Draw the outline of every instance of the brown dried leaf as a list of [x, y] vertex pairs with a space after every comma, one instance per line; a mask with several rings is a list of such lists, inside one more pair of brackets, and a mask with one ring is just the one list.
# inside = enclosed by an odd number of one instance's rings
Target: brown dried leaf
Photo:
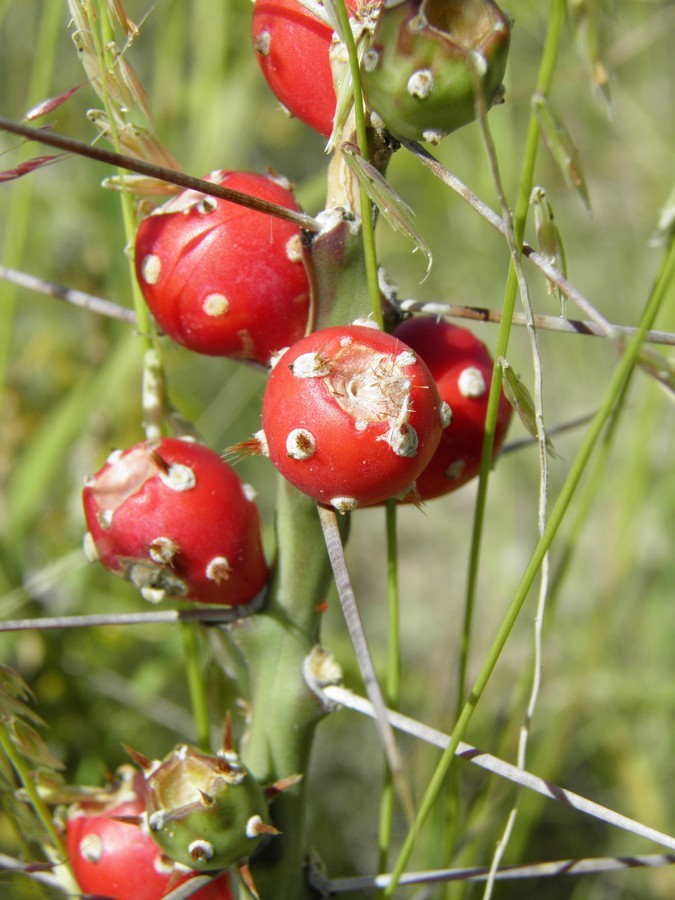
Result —
[[122, 0], [107, 0], [108, 8], [112, 18], [117, 21], [124, 30], [129, 40], [133, 40], [139, 33], [138, 28], [129, 16]]
[[347, 163], [365, 189], [370, 199], [377, 207], [383, 217], [394, 231], [399, 231], [415, 243], [415, 249], [421, 249], [427, 260], [427, 271], [425, 277], [429, 273], [432, 263], [432, 253], [430, 247], [414, 224], [413, 218], [415, 214], [411, 207], [403, 200], [375, 167], [361, 156], [359, 149], [353, 143], [344, 143], [341, 149]]

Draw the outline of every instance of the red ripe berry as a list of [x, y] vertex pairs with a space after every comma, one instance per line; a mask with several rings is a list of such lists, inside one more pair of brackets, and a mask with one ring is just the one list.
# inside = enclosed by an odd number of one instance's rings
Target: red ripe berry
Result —
[[[305, 333], [309, 307], [309, 283], [302, 259], [299, 228], [291, 223], [248, 208], [187, 190], [142, 220], [138, 228], [135, 247], [136, 273], [143, 295], [160, 328], [178, 343], [198, 353], [252, 360], [268, 365], [270, 355], [300, 338]], [[257, 174], [216, 171], [205, 179], [246, 194], [298, 211], [292, 192], [272, 177]]]
[[[158, 900], [193, 876], [176, 872], [173, 862], [165, 857], [151, 836], [133, 822], [119, 821], [120, 817], [138, 818], [144, 813], [143, 776], [138, 772], [135, 779], [130, 778], [106, 798], [102, 797], [94, 801], [81, 803], [70, 809], [66, 824], [66, 843], [69, 860], [79, 886], [84, 893], [116, 900]], [[232, 900], [228, 874], [224, 873], [191, 895], [199, 900]]]
[[369, 326], [352, 325], [324, 329], [307, 336], [290, 348], [273, 368], [263, 399], [261, 443], [277, 469], [295, 486], [319, 502], [343, 512], [409, 492], [438, 445], [448, 412], [441, 400], [425, 363], [400, 340]]
[[[416, 492], [420, 500], [427, 500], [453, 491], [477, 475], [480, 468], [485, 419], [493, 367], [493, 361], [485, 345], [466, 329], [427, 317], [411, 318], [399, 325], [394, 334], [413, 348], [427, 365], [436, 382], [440, 395], [449, 405], [452, 411], [452, 423], [444, 432], [437, 450], [426, 468], [417, 479]], [[502, 445], [511, 419], [512, 409], [503, 393], [500, 399], [494, 440], [493, 459], [497, 456]]]
[[[332, 29], [307, 10], [296, 0], [255, 0], [252, 28], [253, 41], [258, 61], [269, 86], [284, 107], [293, 115], [324, 136], [331, 135], [336, 105], [336, 98], [330, 61], [330, 51], [333, 34]], [[347, 0], [348, 9], [355, 12], [359, 0]]]
[[252, 489], [214, 451], [191, 440], [165, 438], [157, 441], [140, 443], [125, 451], [115, 451], [97, 474], [88, 478], [82, 495], [88, 531], [84, 541], [88, 558], [97, 559], [109, 570], [132, 581], [148, 601], [158, 602], [168, 595], [180, 599], [230, 605], [246, 604], [260, 592], [267, 581], [267, 570], [261, 546], [259, 516]]

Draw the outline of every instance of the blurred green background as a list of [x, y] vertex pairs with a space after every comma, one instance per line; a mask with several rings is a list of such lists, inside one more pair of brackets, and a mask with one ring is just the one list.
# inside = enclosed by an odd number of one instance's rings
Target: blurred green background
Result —
[[[551, 554], [553, 586], [545, 634], [543, 682], [527, 757], [530, 770], [666, 832], [673, 833], [675, 526], [675, 434], [671, 400], [647, 375], [636, 373], [607, 460], [582, 518], [585, 483]], [[130, 586], [83, 562], [80, 493], [83, 477], [101, 466], [109, 450], [141, 440], [140, 351], [130, 328], [0, 282], [0, 618], [142, 610], [142, 601]], [[675, 8], [671, 2], [622, 0], [608, 7], [601, 38], [611, 75], [611, 106], [593, 86], [583, 48], [566, 27], [551, 99], [577, 143], [593, 204], [590, 216], [564, 182], [542, 146], [535, 180], [546, 188], [565, 244], [569, 278], [608, 320], [622, 324], [637, 323], [664, 251], [649, 244], [673, 180], [673, 44]], [[164, 0], [152, 6], [128, 55], [151, 96], [159, 136], [189, 173], [199, 175], [218, 167], [280, 171], [296, 183], [299, 200], [310, 214], [322, 209], [326, 162], [321, 139], [280, 112], [258, 69], [249, 43], [250, 0]], [[193, 738], [179, 635], [172, 626], [140, 626], [0, 635], [0, 660], [20, 671], [37, 695], [36, 708], [50, 726], [44, 736], [74, 782], [95, 784], [125, 760], [122, 742], [161, 757], [178, 741]], [[0, 188], [0, 243], [2, 264], [131, 306], [119, 197], [99, 187], [108, 169], [74, 156]], [[475, 485], [400, 515], [403, 678], [402, 711], [446, 731], [451, 729]], [[380, 259], [406, 298], [500, 308], [510, 258], [504, 239], [402, 150], [392, 161], [388, 179], [416, 212], [416, 224], [434, 252], [434, 266], [423, 284], [424, 260], [406, 239], [379, 226]], [[333, 876], [374, 872], [382, 763], [371, 724], [344, 710], [321, 725], [314, 754], [310, 822], [313, 841]], [[475, 677], [536, 542], [538, 467], [534, 448], [504, 454], [491, 478], [470, 672]], [[18, 120], [39, 100], [62, 93], [84, 80], [69, 34], [67, 4], [58, 0], [0, 0], [0, 113]], [[232, 362], [201, 357], [163, 344], [172, 402], [219, 451], [258, 430], [264, 375]], [[554, 803], [525, 796], [505, 862], [656, 852], [659, 848]], [[515, 0], [509, 7], [516, 19], [506, 83], [508, 101], [489, 117], [509, 202], [515, 204], [530, 103], [549, 12], [548, 3]], [[546, 418], [549, 427], [594, 411], [616, 363], [616, 352], [599, 338], [541, 333]], [[467, 736], [472, 743], [513, 761], [532, 667], [533, 592]], [[386, 581], [383, 512], [369, 509], [355, 515], [347, 558], [375, 657], [383, 661], [386, 641]], [[664, 869], [500, 886], [494, 896], [594, 899], [675, 897], [675, 874]], [[513, 790], [461, 765], [463, 812], [461, 861], [488, 863], [513, 800]], [[474, 125], [446, 140], [434, 153], [494, 209], [497, 203], [478, 129]], [[50, 117], [57, 131], [88, 141], [95, 137], [84, 112], [100, 103], [86, 85]], [[265, 459], [244, 459], [238, 471], [259, 490], [267, 548], [273, 548], [274, 475]], [[323, 638], [345, 669], [347, 683], [361, 689], [336, 598], [330, 596]], [[216, 733], [222, 712], [236, 697], [236, 685], [204, 652]], [[406, 738], [401, 744], [419, 797], [439, 754]], [[577, 429], [554, 439], [560, 458], [551, 461], [551, 498], [555, 498], [584, 432]], [[15, 828], [11, 795], [4, 784], [0, 853], [35, 853]], [[511, 365], [532, 387], [532, 359], [524, 330], [514, 330], [508, 355]], [[440, 814], [425, 828], [415, 866], [440, 865]], [[0, 171], [42, 150], [0, 133]], [[538, 272], [527, 266], [534, 310], [555, 315], [560, 311]], [[0, 892], [12, 897], [41, 896], [41, 889], [0, 874]], [[675, 332], [673, 289], [656, 327]], [[494, 349], [496, 326], [474, 325], [481, 338]], [[150, 5], [128, 0], [128, 12], [139, 23]], [[401, 890], [401, 896], [435, 897], [441, 894]], [[510, 440], [526, 436], [514, 420]]]

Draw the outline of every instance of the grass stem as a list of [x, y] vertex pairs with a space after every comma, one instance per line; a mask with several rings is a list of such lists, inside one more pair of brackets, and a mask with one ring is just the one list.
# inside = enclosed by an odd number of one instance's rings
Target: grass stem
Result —
[[672, 239], [643, 315], [637, 334], [627, 347], [623, 357], [619, 360], [599, 408], [582, 442], [551, 512], [545, 530], [537, 544], [497, 634], [453, 730], [451, 739], [430, 781], [421, 803], [415, 823], [409, 831], [393, 871], [391, 885], [386, 891], [386, 896], [392, 895], [411, 855], [418, 837], [444, 782], [458, 746], [492, 675], [498, 660], [548, 551], [559, 529], [593, 453], [636, 365], [644, 334], [652, 325], [667, 291], [671, 288], [675, 277], [675, 243]]
[[52, 852], [50, 853], [48, 847], [44, 847], [46, 854], [52, 863], [57, 864], [55, 871], [60, 882], [66, 892], [75, 895], [80, 893], [68, 861], [66, 849], [61, 837], [54, 825], [50, 809], [41, 797], [33, 779], [30, 770], [21, 754], [17, 752], [4, 722], [0, 720], [0, 744], [16, 773], [29, 801], [47, 836]]

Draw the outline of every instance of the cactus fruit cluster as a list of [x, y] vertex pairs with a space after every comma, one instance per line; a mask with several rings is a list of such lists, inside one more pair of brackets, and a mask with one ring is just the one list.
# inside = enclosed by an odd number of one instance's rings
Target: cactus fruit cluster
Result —
[[[187, 190], [145, 215], [138, 226], [134, 251], [137, 282], [161, 333], [192, 352], [256, 363], [266, 371], [261, 431], [239, 447], [261, 452], [302, 495], [343, 514], [393, 498], [418, 504], [456, 489], [478, 473], [492, 363], [486, 347], [465, 329], [431, 319], [404, 320], [394, 301], [388, 310], [387, 331], [365, 319], [326, 326], [325, 261], [296, 224], [232, 202]], [[67, 824], [68, 844], [82, 889], [124, 899], [151, 900], [195, 871], [216, 876], [197, 896], [229, 898], [229, 886], [217, 873], [236, 867], [251, 893], [258, 891], [248, 863], [264, 859], [269, 847], [288, 852], [275, 821], [289, 823], [283, 802], [276, 818], [269, 799], [298, 781], [288, 770], [265, 787], [266, 753], [254, 752], [255, 772], [245, 767], [228, 738], [216, 756], [181, 743], [159, 761], [130, 750], [141, 769], [96, 802], [72, 807]], [[83, 494], [87, 556], [131, 581], [148, 601], [176, 600], [239, 606], [264, 595], [270, 573], [263, 555], [255, 494], [214, 451], [190, 438], [151, 437], [126, 450], [114, 452], [100, 471], [87, 479]], [[475, 118], [475, 60], [484, 61], [481, 85], [489, 104], [499, 97], [509, 38], [509, 22], [493, 2], [347, 0], [347, 8], [360, 55], [366, 103], [374, 129], [399, 137], [434, 140]], [[334, 130], [338, 86], [346, 71], [346, 49], [333, 32], [327, 9], [291, 0], [255, 0], [252, 22], [253, 42], [263, 74], [287, 110], [326, 137]], [[277, 176], [217, 170], [205, 180], [299, 213], [289, 182]], [[313, 645], [304, 635], [288, 652], [297, 661], [296, 684], [284, 685], [293, 715], [303, 708], [304, 724], [283, 722], [284, 740], [297, 728], [308, 737], [320, 715], [299, 670]], [[259, 642], [288, 642], [288, 635], [264, 602], [261, 610], [235, 637], [249, 666], [258, 666]], [[353, 266], [345, 247], [354, 224], [338, 209], [321, 223], [325, 235], [339, 219], [328, 268]], [[119, 886], [114, 869], [120, 859], [132, 860], [138, 877]], [[498, 454], [511, 415], [502, 397], [494, 446]], [[325, 572], [307, 591], [307, 602], [316, 610], [318, 591], [325, 590]], [[252, 669], [253, 710], [261, 681]]]
[[[112, 786], [72, 804], [65, 817], [65, 838], [73, 872], [82, 891], [122, 900], [156, 900], [200, 873], [213, 877], [194, 894], [202, 900], [230, 899], [229, 869], [238, 871], [248, 892], [267, 898], [283, 878], [284, 897], [295, 896], [304, 848], [302, 790], [292, 791], [271, 808], [271, 800], [297, 784], [308, 763], [313, 728], [326, 711], [305, 682], [304, 665], [317, 649], [318, 613], [329, 582], [328, 560], [316, 517], [316, 503], [343, 514], [394, 499], [418, 504], [457, 488], [478, 473], [493, 361], [485, 347], [466, 330], [429, 319], [407, 320], [393, 301], [385, 330], [369, 320], [339, 276], [325, 294], [328, 269], [364, 281], [359, 215], [349, 205], [357, 190], [345, 175], [325, 212], [315, 220], [330, 252], [317, 251], [316, 237], [289, 221], [240, 203], [186, 190], [148, 212], [148, 201], [141, 202], [133, 255], [137, 281], [159, 333], [195, 353], [255, 363], [265, 374], [260, 431], [246, 445], [261, 452], [296, 491], [280, 517], [278, 554], [270, 571], [264, 556], [255, 493], [216, 452], [193, 438], [164, 436], [170, 418], [159, 413], [142, 442], [113, 453], [83, 487], [86, 556], [134, 585], [147, 602], [186, 601], [235, 607], [261, 601], [231, 637], [248, 669], [251, 715], [243, 742], [246, 765], [233, 748], [229, 725], [223, 749], [215, 754], [181, 743], [159, 760], [129, 750], [140, 771], [123, 766]], [[371, 131], [389, 154], [400, 138], [434, 141], [475, 118], [477, 89], [490, 105], [500, 97], [509, 39], [510, 22], [491, 0], [347, 0], [346, 9], [357, 47]], [[253, 44], [263, 75], [288, 111], [326, 137], [335, 131], [339, 89], [348, 71], [348, 49], [338, 36], [334, 6], [290, 0], [255, 0], [252, 19]], [[205, 181], [300, 214], [291, 185], [281, 177], [217, 169]], [[501, 402], [494, 445], [496, 455], [501, 446], [511, 413]], [[303, 580], [297, 558], [311, 552], [311, 574]], [[278, 686], [276, 668], [260, 655], [271, 651], [283, 669]], [[333, 312], [351, 308], [353, 324]]]
[[[355, 37], [363, 40], [361, 75], [373, 127], [387, 130], [395, 137], [437, 143], [448, 134], [476, 119], [476, 90], [482, 90], [487, 108], [500, 101], [504, 92], [503, 82], [510, 43], [511, 19], [493, 0], [350, 0], [347, 4]], [[264, 77], [285, 109], [326, 137], [333, 129], [336, 106], [335, 82], [339, 83], [344, 75], [346, 60], [343, 47], [335, 40], [330, 26], [297, 0], [256, 0], [253, 17], [253, 42]]]
[[[660, 181], [670, 146], [662, 112], [675, 3], [625, 3], [620, 20], [606, 0], [198, 0], [160, 3], [125, 0], [0, 0], [0, 207], [0, 294], [0, 592], [6, 660], [0, 662], [0, 898], [99, 900], [314, 900], [331, 897], [445, 897], [583, 894], [626, 880], [664, 898], [675, 839], [664, 831], [667, 741], [629, 740], [664, 730], [649, 690], [642, 705], [624, 663], [641, 649], [659, 696], [673, 648], [666, 631], [674, 480], [668, 465], [666, 395], [675, 392], [672, 288], [675, 283], [675, 198]], [[629, 816], [565, 788], [589, 748], [601, 776], [612, 762], [631, 775]], [[593, 818], [574, 837], [540, 825], [576, 816]], [[663, 851], [639, 855], [627, 842], [647, 838]], [[597, 738], [627, 736], [614, 758]], [[603, 668], [600, 690], [587, 690], [587, 670]], [[531, 618], [532, 653], [524, 650], [523, 617]], [[596, 883], [564, 888], [569, 873]], [[62, 61], [67, 26], [76, 52]], [[617, 115], [608, 130], [595, 103]], [[514, 413], [520, 436], [506, 444]], [[212, 738], [225, 717], [225, 740]]]
[[[64, 829], [68, 856], [79, 887], [84, 893], [119, 900], [159, 900], [195, 875], [165, 855], [143, 824], [146, 811], [146, 787], [143, 774], [127, 764], [118, 769], [115, 780], [107, 788], [71, 805], [66, 812]], [[224, 872], [191, 895], [198, 900], [232, 900], [229, 875]]]

